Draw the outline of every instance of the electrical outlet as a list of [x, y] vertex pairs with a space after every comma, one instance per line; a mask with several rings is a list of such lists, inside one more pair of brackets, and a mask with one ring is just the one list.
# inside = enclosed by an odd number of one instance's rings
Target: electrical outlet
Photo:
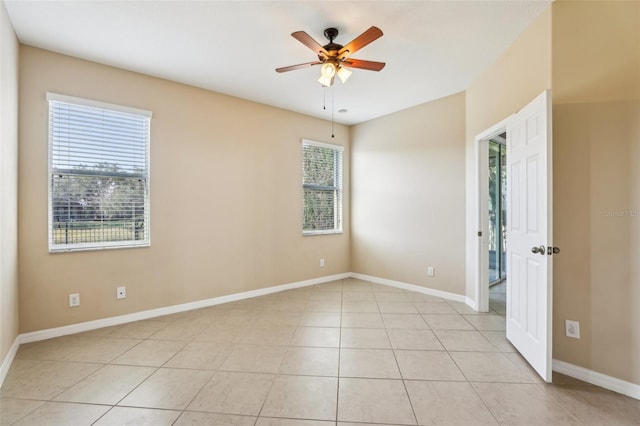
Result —
[[320, 260], [320, 267], [324, 267], [325, 265], [325, 260], [326, 259], [322, 258]]
[[117, 299], [125, 299], [126, 297], [126, 287], [122, 286], [123, 287], [117, 287], [117, 290], [116, 295]]
[[76, 307], [80, 306], [80, 297], [79, 293], [75, 293], [73, 294], [69, 294], [69, 307]]
[[429, 266], [427, 270], [427, 275], [431, 277], [434, 277], [434, 267], [430, 266]]
[[580, 339], [580, 326], [579, 321], [567, 320], [565, 320], [565, 326], [566, 336], [569, 337], [573, 338]]

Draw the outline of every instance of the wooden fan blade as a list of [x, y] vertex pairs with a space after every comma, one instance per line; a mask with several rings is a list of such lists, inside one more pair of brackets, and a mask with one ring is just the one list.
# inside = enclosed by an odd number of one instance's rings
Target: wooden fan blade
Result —
[[382, 36], [383, 32], [379, 28], [372, 26], [341, 49], [340, 49], [338, 53], [338, 57], [344, 58], [354, 53]]
[[276, 72], [281, 73], [309, 67], [322, 64], [322, 62], [318, 61], [313, 61], [315, 62], [310, 62], [306, 63], [283, 67], [279, 68], [276, 69]]
[[326, 57], [330, 57], [328, 53], [324, 47], [317, 42], [310, 36], [306, 32], [302, 31], [298, 31], [291, 34], [293, 37], [315, 52], [318, 56], [322, 55]]
[[368, 70], [375, 71], [379, 71], [383, 69], [386, 64], [382, 62], [371, 61], [348, 58], [347, 60], [339, 62], [341, 65], [346, 67], [363, 69]]

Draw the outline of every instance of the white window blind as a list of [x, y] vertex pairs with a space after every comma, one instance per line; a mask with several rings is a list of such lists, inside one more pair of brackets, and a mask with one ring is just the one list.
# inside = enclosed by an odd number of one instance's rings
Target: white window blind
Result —
[[56, 251], [143, 246], [149, 245], [149, 182], [150, 112], [141, 110], [49, 93], [47, 97], [49, 108], [49, 251]]
[[302, 144], [303, 158], [303, 233], [307, 235], [333, 233], [342, 232], [342, 169], [343, 147], [339, 146], [303, 140]]

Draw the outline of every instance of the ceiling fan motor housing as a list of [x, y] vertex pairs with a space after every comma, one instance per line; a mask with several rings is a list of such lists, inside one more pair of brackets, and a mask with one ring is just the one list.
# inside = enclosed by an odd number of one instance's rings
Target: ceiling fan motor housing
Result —
[[[329, 53], [330, 57], [337, 56], [339, 50], [343, 48], [343, 45], [337, 44], [332, 41], [337, 37], [339, 33], [338, 29], [332, 27], [324, 30], [324, 35], [329, 41], [329, 43], [323, 46], [325, 50]], [[321, 55], [318, 56], [321, 60], [323, 59]]]

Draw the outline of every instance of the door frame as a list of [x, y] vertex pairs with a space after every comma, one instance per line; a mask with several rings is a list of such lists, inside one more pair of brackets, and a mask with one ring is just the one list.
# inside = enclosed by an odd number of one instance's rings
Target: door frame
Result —
[[[475, 309], [480, 312], [489, 312], [489, 301], [488, 264], [489, 260], [488, 249], [488, 187], [489, 183], [488, 164], [488, 144], [489, 140], [505, 132], [509, 121], [516, 115], [513, 114], [475, 136], [474, 141], [474, 148], [476, 172], [476, 185], [474, 185], [474, 205], [478, 210], [474, 221], [475, 231], [469, 232], [467, 239], [467, 246], [471, 248], [471, 254], [468, 258], [470, 264], [468, 266], [472, 272], [473, 279], [472, 286], [472, 298], [475, 302]], [[509, 137], [507, 133], [507, 147]]]

